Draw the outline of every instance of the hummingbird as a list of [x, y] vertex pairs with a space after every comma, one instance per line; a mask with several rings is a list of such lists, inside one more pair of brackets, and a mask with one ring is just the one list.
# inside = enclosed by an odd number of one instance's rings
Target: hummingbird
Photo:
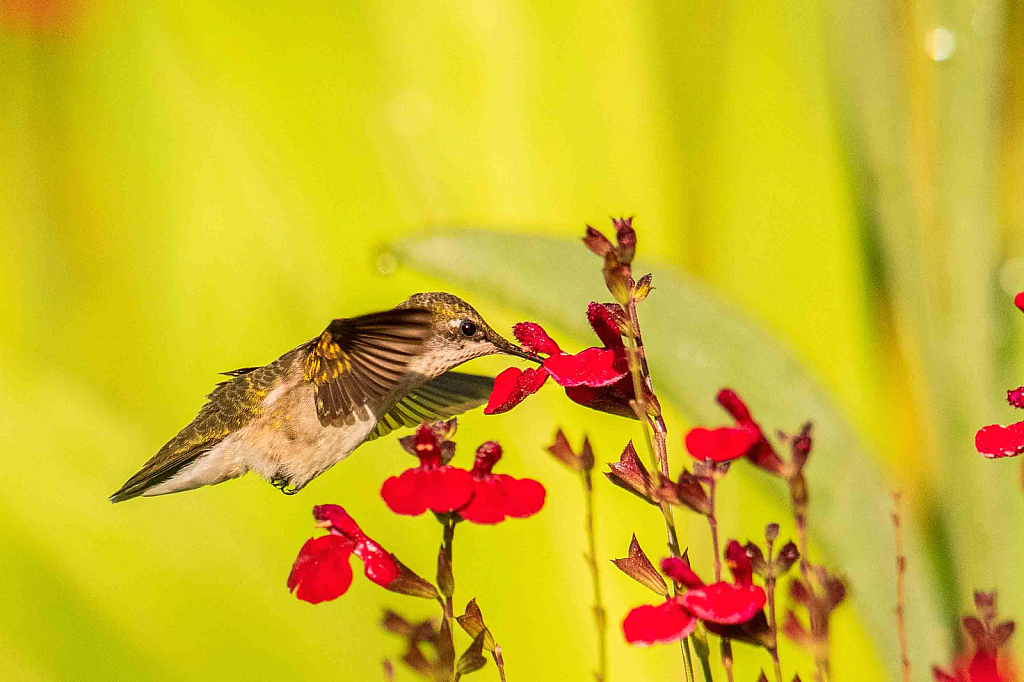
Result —
[[491, 377], [450, 371], [470, 359], [501, 353], [537, 362], [541, 359], [503, 338], [489, 326], [472, 306], [449, 292], [417, 293], [391, 310], [332, 321], [320, 335], [296, 347], [266, 365], [224, 372], [231, 378], [216, 385], [195, 419], [178, 433], [109, 499], [115, 503], [141, 496], [156, 496], [217, 484], [253, 471], [286, 494], [294, 494], [363, 444], [395, 429], [455, 416], [486, 402], [494, 383]]

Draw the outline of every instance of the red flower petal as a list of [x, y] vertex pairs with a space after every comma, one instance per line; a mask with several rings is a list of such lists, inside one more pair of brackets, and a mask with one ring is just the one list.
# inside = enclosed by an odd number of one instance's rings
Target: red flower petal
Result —
[[425, 512], [428, 505], [428, 498], [427, 487], [429, 478], [426, 471], [419, 469], [410, 469], [397, 476], [388, 478], [384, 483], [381, 490], [381, 496], [392, 511], [398, 514], [415, 516]]
[[722, 407], [738, 422], [743, 423], [753, 423], [749, 410], [746, 405], [732, 389], [725, 388], [720, 390], [717, 396], [717, 400]]
[[976, 435], [975, 442], [976, 449], [984, 456], [990, 458], [996, 458], [1020, 455], [1024, 450], [1024, 422], [1019, 422], [1005, 427], [998, 425], [987, 426], [979, 430]]
[[700, 619], [722, 624], [738, 624], [751, 619], [765, 606], [766, 598], [763, 588], [756, 586], [738, 586], [723, 582], [719, 582], [705, 587], [691, 589], [680, 597], [681, 604]]
[[605, 348], [610, 349], [622, 348], [624, 346], [620, 332], [613, 316], [605, 306], [592, 301], [588, 306], [587, 316], [592, 328], [603, 344]]
[[332, 504], [326, 505], [318, 505], [313, 508], [313, 515], [316, 520], [320, 522], [330, 522], [332, 528], [336, 529], [350, 539], [355, 540], [365, 537], [365, 535], [354, 520], [341, 506]]
[[553, 341], [543, 328], [538, 324], [530, 322], [521, 322], [513, 326], [513, 333], [516, 338], [527, 351], [551, 355], [558, 354], [562, 352], [557, 343]]
[[481, 480], [474, 481], [473, 498], [467, 506], [459, 511], [459, 515], [465, 520], [480, 524], [497, 524], [505, 519], [506, 496], [503, 483], [498, 476], [488, 476]]
[[622, 628], [627, 643], [645, 645], [675, 641], [687, 637], [695, 629], [697, 620], [674, 600], [670, 600], [658, 606], [645, 605], [632, 609], [623, 621]]
[[746, 424], [736, 427], [724, 427], [713, 429], [708, 429], [700, 427], [692, 429], [685, 437], [685, 445], [691, 456], [700, 461], [709, 460], [716, 462], [726, 462], [743, 456], [760, 441], [761, 435], [760, 430], [752, 424]]
[[1014, 300], [1014, 304], [1024, 313], [1024, 292], [1020, 292], [1015, 296]]
[[349, 557], [354, 548], [354, 542], [333, 534], [309, 539], [302, 547], [292, 567], [287, 584], [290, 591], [295, 591], [298, 598], [313, 604], [332, 600], [345, 593], [352, 582], [353, 575], [349, 562]]
[[546, 490], [540, 482], [532, 479], [516, 479], [506, 475], [499, 475], [504, 482], [506, 502], [505, 511], [507, 516], [515, 518], [525, 518], [538, 512], [544, 505], [546, 494]]
[[439, 513], [446, 513], [464, 507], [470, 500], [473, 494], [473, 479], [468, 471], [450, 466], [444, 466], [428, 472], [430, 476], [428, 489], [427, 505], [433, 511]]
[[624, 354], [613, 350], [593, 347], [574, 355], [564, 354], [552, 356], [544, 360], [543, 366], [558, 384], [564, 387], [584, 385], [594, 387], [608, 386], [623, 378], [628, 372]]
[[487, 441], [479, 446], [475, 455], [473, 468], [471, 472], [478, 479], [482, 476], [490, 474], [495, 464], [501, 459], [502, 451], [500, 444], [495, 441]]
[[734, 581], [737, 585], [746, 586], [752, 585], [752, 563], [744, 548], [737, 540], [732, 540], [727, 544], [726, 555], [727, 564], [734, 577]]
[[664, 559], [661, 564], [662, 572], [668, 577], [690, 589], [698, 588], [704, 586], [704, 582], [696, 575], [687, 562], [682, 559], [673, 557]]
[[998, 667], [998, 660], [996, 656], [989, 652], [983, 651], [978, 651], [972, 659], [967, 669], [968, 674], [967, 679], [971, 682], [1008, 682], [1011, 678], [1000, 675]]
[[448, 466], [426, 468], [416, 468], [405, 471], [400, 476], [387, 479], [381, 488], [381, 496], [392, 511], [399, 514], [416, 516], [423, 513], [428, 509], [438, 513], [446, 513], [465, 506], [472, 496], [473, 479], [468, 471]]
[[1012, 390], [1008, 390], [1007, 395], [1008, 403], [1012, 406], [1017, 408], [1024, 409], [1024, 386]]
[[521, 370], [514, 367], [505, 370], [497, 376], [484, 413], [489, 415], [507, 412], [521, 402], [528, 396], [538, 391], [547, 380], [549, 373], [542, 368]]
[[363, 540], [356, 545], [354, 553], [364, 564], [364, 573], [368, 579], [385, 588], [400, 575], [400, 570], [392, 555], [374, 541], [364, 536]]
[[932, 671], [933, 679], [937, 682], [958, 682], [957, 678], [947, 673], [936, 666], [932, 666]]
[[421, 464], [436, 464], [440, 462], [440, 447], [441, 441], [431, 425], [427, 424], [422, 424], [417, 430], [415, 434], [414, 441], [415, 455], [420, 458]]

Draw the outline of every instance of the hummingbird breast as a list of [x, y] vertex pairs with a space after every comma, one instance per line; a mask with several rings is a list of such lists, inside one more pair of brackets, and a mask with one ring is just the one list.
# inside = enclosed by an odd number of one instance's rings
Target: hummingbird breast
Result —
[[290, 487], [300, 488], [354, 451], [376, 426], [377, 418], [367, 410], [353, 414], [354, 420], [341, 426], [323, 426], [319, 420], [315, 410], [314, 387], [300, 378], [277, 398], [285, 404], [268, 406], [268, 415], [238, 434], [240, 442], [249, 454], [249, 467], [263, 478], [287, 480]]

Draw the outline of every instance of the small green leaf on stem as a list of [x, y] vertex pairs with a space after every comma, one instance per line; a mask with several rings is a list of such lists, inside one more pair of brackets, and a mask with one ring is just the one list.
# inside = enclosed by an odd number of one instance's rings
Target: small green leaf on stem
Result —
[[456, 617], [457, 622], [470, 637], [476, 638], [483, 633], [483, 648], [488, 651], [494, 651], [496, 646], [494, 639], [484, 622], [481, 611], [478, 606], [474, 598], [467, 604], [464, 615]]
[[486, 665], [487, 660], [482, 654], [486, 629], [483, 629], [476, 637], [471, 644], [459, 659], [456, 668], [456, 673], [460, 676], [477, 671]]

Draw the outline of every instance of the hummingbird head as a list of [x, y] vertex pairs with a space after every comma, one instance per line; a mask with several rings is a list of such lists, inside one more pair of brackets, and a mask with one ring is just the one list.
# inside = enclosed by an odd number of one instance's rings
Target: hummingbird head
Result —
[[433, 370], [440, 374], [465, 361], [488, 355], [502, 353], [541, 363], [541, 358], [508, 341], [489, 326], [475, 309], [457, 296], [443, 292], [417, 293], [397, 307], [402, 308], [423, 308], [431, 311], [432, 332], [426, 343], [425, 355], [429, 357]]

